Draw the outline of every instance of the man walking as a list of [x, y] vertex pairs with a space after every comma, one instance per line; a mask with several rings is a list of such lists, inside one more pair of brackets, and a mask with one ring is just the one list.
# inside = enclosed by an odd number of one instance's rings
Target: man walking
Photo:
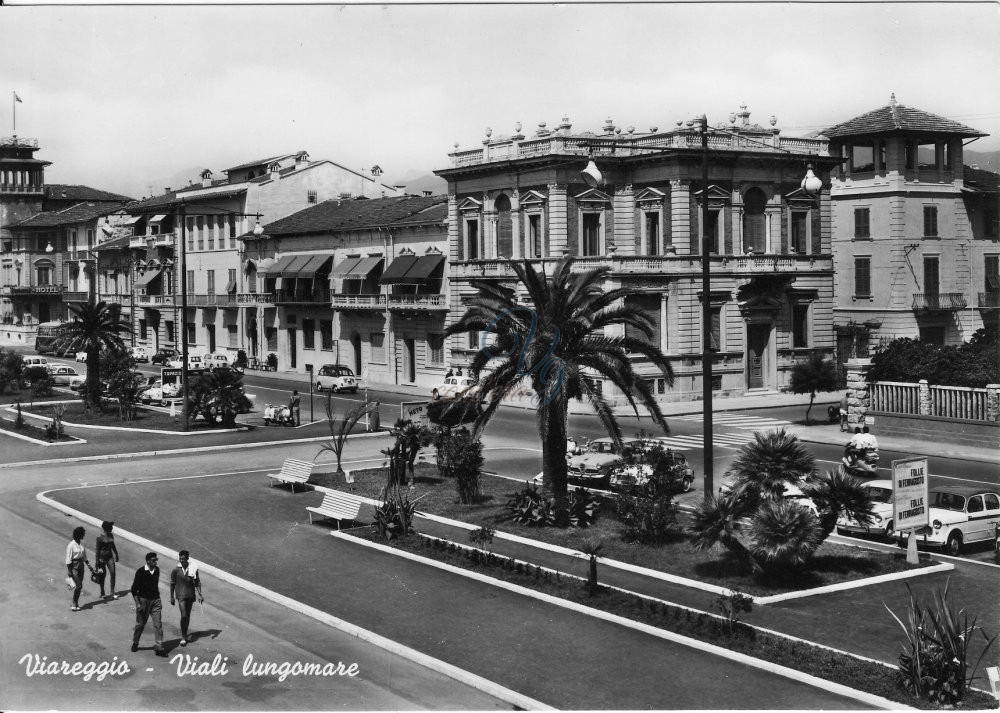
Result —
[[162, 604], [158, 585], [159, 581], [160, 571], [157, 565], [158, 557], [154, 552], [148, 552], [145, 557], [145, 566], [137, 570], [130, 590], [135, 602], [136, 612], [136, 622], [134, 630], [131, 651], [136, 653], [142, 632], [148, 620], [152, 618], [155, 637], [155, 653], [159, 656], [166, 656], [166, 652], [163, 647], [163, 635], [161, 618]]
[[175, 602], [175, 597], [180, 610], [181, 646], [187, 646], [188, 630], [192, 608], [196, 595], [199, 603], [203, 602], [201, 583], [196, 564], [190, 562], [188, 550], [182, 550], [178, 552], [179, 564], [171, 571], [170, 584], [170, 602], [172, 606]]
[[295, 426], [301, 425], [300, 414], [300, 398], [298, 390], [293, 389], [289, 405], [290, 412], [294, 420]]

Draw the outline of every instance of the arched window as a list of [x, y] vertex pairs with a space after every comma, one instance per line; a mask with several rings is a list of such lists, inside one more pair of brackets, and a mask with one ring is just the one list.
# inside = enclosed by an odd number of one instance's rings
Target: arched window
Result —
[[34, 262], [35, 276], [35, 284], [41, 286], [53, 285], [54, 272], [55, 268], [53, 261], [47, 259], [44, 259]]
[[504, 193], [496, 198], [494, 203], [497, 214], [497, 254], [501, 257], [512, 257], [513, 253], [513, 236], [511, 216], [511, 204], [509, 199]]
[[765, 208], [767, 200], [763, 191], [758, 188], [750, 188], [743, 197], [744, 208], [743, 223], [743, 251], [761, 254], [766, 251], [766, 223]]

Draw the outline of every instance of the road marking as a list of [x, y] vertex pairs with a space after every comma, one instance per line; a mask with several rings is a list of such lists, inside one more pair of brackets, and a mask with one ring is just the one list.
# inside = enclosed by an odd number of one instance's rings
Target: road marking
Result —
[[[784, 426], [793, 425], [790, 421], [765, 417], [721, 413], [713, 415], [713, 423], [738, 428], [749, 428], [757, 430], [761, 430]], [[702, 422], [704, 418], [701, 414], [685, 416], [673, 417], [679, 420]]]

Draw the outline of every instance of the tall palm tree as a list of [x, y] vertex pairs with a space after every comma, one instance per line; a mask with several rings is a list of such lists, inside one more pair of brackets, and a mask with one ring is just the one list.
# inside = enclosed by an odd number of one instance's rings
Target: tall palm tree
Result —
[[[731, 486], [717, 497], [706, 498], [694, 512], [691, 527], [693, 544], [703, 550], [720, 544], [749, 565], [754, 572], [806, 563], [833, 530], [839, 515], [845, 514], [865, 522], [871, 517], [871, 502], [868, 492], [859, 481], [841, 471], [819, 475], [815, 467], [815, 458], [794, 435], [782, 429], [755, 434], [755, 439], [742, 447], [726, 474]], [[815, 515], [807, 506], [783, 498], [788, 485], [799, 487], [803, 494], [811, 498], [816, 508]]]
[[[634, 288], [603, 289], [611, 270], [608, 266], [574, 273], [572, 256], [558, 261], [550, 277], [525, 262], [507, 261], [527, 295], [527, 304], [519, 303], [516, 290], [486, 281], [472, 282], [477, 291], [461, 319], [447, 329], [447, 335], [482, 331], [484, 346], [471, 361], [470, 373], [480, 380], [474, 390], [484, 399], [483, 411], [476, 420], [475, 429], [479, 434], [502, 403], [504, 396], [530, 383], [542, 442], [544, 479], [542, 488], [555, 499], [556, 512], [565, 515], [567, 498], [566, 431], [568, 400], [589, 401], [608, 434], [621, 446], [621, 430], [610, 404], [599, 389], [598, 375], [619, 388], [639, 417], [637, 401], [642, 403], [665, 433], [670, 431], [646, 381], [636, 373], [628, 354], [640, 354], [655, 365], [671, 386], [674, 380], [673, 370], [658, 346], [632, 336], [607, 336], [605, 328], [627, 325], [650, 337], [653, 332], [654, 320], [624, 298], [642, 293]], [[487, 335], [495, 340], [487, 346]]]
[[94, 303], [69, 304], [69, 308], [73, 314], [73, 320], [64, 326], [59, 344], [67, 346], [73, 351], [85, 351], [87, 356], [86, 365], [87, 374], [86, 387], [87, 400], [93, 404], [100, 404], [100, 355], [103, 349], [112, 355], [121, 355], [127, 350], [122, 336], [131, 334], [132, 330], [128, 321], [121, 318], [120, 305], [101, 302]]

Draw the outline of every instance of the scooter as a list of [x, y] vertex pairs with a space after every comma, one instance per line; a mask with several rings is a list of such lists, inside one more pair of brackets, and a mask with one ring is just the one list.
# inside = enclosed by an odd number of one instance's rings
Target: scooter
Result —
[[294, 426], [295, 422], [290, 408], [286, 405], [277, 405], [265, 404], [263, 412], [263, 421], [266, 426], [271, 424], [289, 426]]
[[859, 477], [864, 477], [871, 478], [876, 476], [879, 459], [879, 454], [877, 448], [857, 448], [848, 443], [845, 449], [842, 463], [845, 470], [852, 475]]

